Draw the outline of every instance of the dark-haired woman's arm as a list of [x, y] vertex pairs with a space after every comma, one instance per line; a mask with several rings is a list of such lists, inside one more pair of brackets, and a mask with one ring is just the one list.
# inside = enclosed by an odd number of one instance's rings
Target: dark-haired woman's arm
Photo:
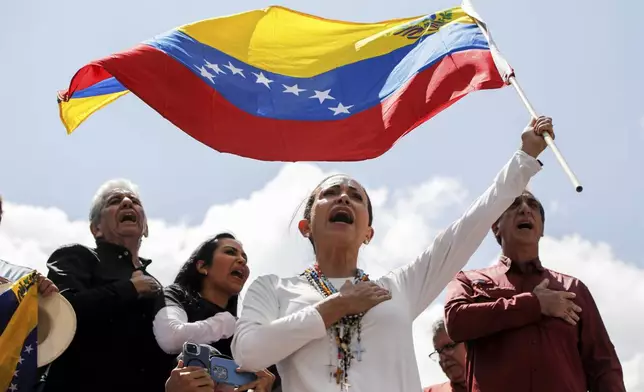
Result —
[[192, 322], [188, 322], [188, 316], [181, 303], [169, 301], [167, 293], [165, 297], [166, 305], [159, 309], [153, 322], [153, 331], [157, 342], [160, 348], [165, 352], [169, 354], [177, 354], [181, 353], [184, 343], [188, 341], [199, 344], [210, 344], [219, 340], [228, 338], [233, 335], [235, 328], [236, 318], [228, 312], [222, 312], [204, 320]]
[[348, 314], [357, 314], [364, 312], [380, 303], [392, 299], [389, 291], [372, 282], [362, 282], [355, 284], [348, 281], [341, 287], [340, 291], [288, 315], [281, 316], [278, 294], [279, 278], [273, 274], [258, 277], [250, 286], [244, 298], [242, 311], [231, 347], [235, 361], [243, 368], [252, 371], [257, 371], [279, 362], [312, 341], [326, 336], [326, 329]]
[[390, 286], [398, 287], [408, 300], [410, 313], [415, 318], [426, 309], [454, 277], [466, 264], [490, 231], [492, 225], [512, 203], [526, 188], [531, 178], [541, 170], [541, 164], [536, 158], [545, 148], [545, 142], [541, 136], [544, 131], [554, 136], [551, 118], [541, 117], [531, 122], [522, 135], [522, 146], [501, 170], [487, 190], [473, 202], [462, 216], [434, 238], [424, 252], [412, 263], [394, 271], [384, 278], [390, 280]]
[[[233, 340], [231, 347], [235, 362], [241, 367], [249, 371], [257, 371], [279, 362], [311, 341], [326, 336], [326, 323], [323, 316], [339, 319], [343, 316], [342, 312], [331, 309], [339, 304], [336, 298], [330, 297], [322, 301], [327, 305], [319, 304], [308, 306], [292, 314], [281, 317], [277, 289], [279, 278], [275, 275], [265, 275], [257, 278], [249, 287], [243, 301], [242, 311]], [[323, 308], [318, 311], [318, 305]]]
[[428, 307], [454, 277], [466, 264], [482, 242], [495, 221], [525, 188], [530, 178], [540, 170], [540, 166], [536, 159], [519, 150], [510, 160], [497, 176], [493, 183], [467, 210], [461, 217], [435, 237], [428, 248], [412, 263], [395, 270], [384, 277], [393, 281], [393, 285], [399, 287], [408, 300], [410, 314], [415, 318]]

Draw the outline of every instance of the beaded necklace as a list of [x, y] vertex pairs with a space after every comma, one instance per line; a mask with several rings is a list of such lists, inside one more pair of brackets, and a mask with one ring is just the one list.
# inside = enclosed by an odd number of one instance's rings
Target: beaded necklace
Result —
[[[351, 365], [351, 361], [354, 357], [351, 347], [352, 340], [354, 332], [356, 332], [357, 347], [356, 351], [358, 361], [361, 361], [361, 355], [362, 351], [361, 342], [361, 323], [364, 313], [345, 316], [329, 328], [331, 335], [332, 342], [337, 346], [337, 364], [334, 371], [331, 371], [330, 376], [335, 378], [337, 384], [342, 385], [342, 389], [345, 390], [351, 385], [348, 382], [348, 371]], [[302, 274], [315, 289], [326, 298], [338, 291], [328, 279], [321, 271], [317, 263], [314, 266], [305, 270]], [[357, 269], [353, 284], [360, 282], [369, 281], [369, 277], [362, 269]]]

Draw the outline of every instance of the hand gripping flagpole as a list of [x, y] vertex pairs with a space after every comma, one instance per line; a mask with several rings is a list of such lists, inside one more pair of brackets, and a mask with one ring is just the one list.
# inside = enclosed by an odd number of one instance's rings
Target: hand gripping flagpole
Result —
[[[545, 132], [543, 135], [544, 140], [553, 153], [574, 186], [577, 192], [582, 192], [583, 187], [559, 150], [554, 141], [549, 133]], [[514, 75], [509, 77], [509, 82], [515, 89], [529, 113], [535, 119], [539, 117], [517, 81]]]
[[[522, 89], [516, 78], [513, 70], [507, 62], [501, 55], [498, 49], [492, 39], [485, 23], [476, 12], [473, 7], [470, 0], [462, 0], [462, 8], [467, 14], [473, 18], [481, 30], [488, 42], [495, 63], [500, 73], [507, 83], [511, 85], [516, 91], [532, 118], [537, 119], [538, 115]], [[551, 135], [547, 133], [543, 133], [543, 137], [547, 145], [551, 149], [562, 168], [571, 181], [577, 192], [582, 192], [583, 187], [557, 147]]]

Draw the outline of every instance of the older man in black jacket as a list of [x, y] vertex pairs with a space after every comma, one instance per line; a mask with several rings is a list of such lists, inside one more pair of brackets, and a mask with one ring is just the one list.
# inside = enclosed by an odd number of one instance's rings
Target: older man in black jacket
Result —
[[139, 256], [140, 245], [148, 230], [146, 216], [136, 187], [128, 180], [111, 180], [100, 187], [93, 201], [90, 213], [90, 229], [96, 241], [96, 247], [91, 248], [77, 244], [64, 246], [56, 250], [48, 259], [49, 277], [60, 289], [61, 294], [69, 300], [77, 314], [77, 330], [73, 341], [67, 351], [51, 365], [45, 386], [45, 391], [67, 391], [122, 392], [163, 391], [165, 382], [169, 375], [165, 354], [159, 348], [153, 335], [152, 326], [155, 298], [162, 294], [160, 283], [145, 270], [152, 261]]

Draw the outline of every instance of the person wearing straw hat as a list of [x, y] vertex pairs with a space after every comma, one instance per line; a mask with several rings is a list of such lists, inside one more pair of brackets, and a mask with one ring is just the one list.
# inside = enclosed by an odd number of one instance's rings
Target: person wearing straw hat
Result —
[[[38, 380], [46, 373], [49, 364], [62, 354], [68, 347], [74, 335], [76, 326], [75, 314], [68, 301], [63, 298], [59, 293], [58, 287], [49, 279], [32, 269], [0, 260], [0, 295], [11, 288], [13, 284], [29, 274], [34, 272], [37, 276], [38, 292], [40, 296], [38, 303], [37, 346], [35, 351], [37, 356], [36, 365], [38, 369], [31, 371], [23, 368], [27, 366], [32, 366], [32, 362], [19, 360], [9, 387], [18, 385], [18, 375], [22, 370], [24, 374], [36, 374]], [[0, 195], [0, 223], [2, 222], [3, 212], [3, 199]], [[42, 387], [42, 379], [36, 383], [35, 390], [40, 391]], [[7, 313], [3, 313], [2, 317], [9, 317]]]
[[96, 242], [96, 246], [92, 248], [77, 244], [64, 246], [54, 251], [47, 262], [49, 270], [48, 276], [60, 289], [61, 293], [72, 304], [78, 319], [77, 333], [68, 350], [52, 364], [45, 385], [45, 391], [73, 391], [115, 392], [164, 391], [164, 381], [169, 376], [164, 360], [166, 355], [157, 345], [152, 328], [155, 304], [162, 292], [162, 285], [145, 270], [152, 261], [139, 256], [139, 250], [143, 239], [148, 233], [147, 218], [136, 186], [128, 180], [110, 180], [99, 188], [94, 197], [90, 211], [90, 230]]
[[[16, 265], [0, 259], [0, 284], [4, 284], [14, 282], [33, 271], [33, 269]], [[57, 286], [49, 279], [39, 274], [38, 283], [38, 288], [39, 294], [46, 297], [58, 291]], [[3, 211], [3, 199], [0, 194], [0, 225], [2, 221]]]

